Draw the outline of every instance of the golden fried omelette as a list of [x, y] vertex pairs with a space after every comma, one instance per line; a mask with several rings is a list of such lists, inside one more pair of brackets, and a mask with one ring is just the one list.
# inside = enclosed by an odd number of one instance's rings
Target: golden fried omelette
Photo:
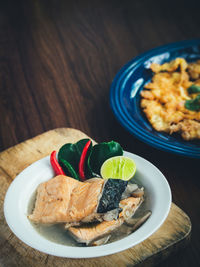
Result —
[[[151, 64], [150, 68], [154, 73], [152, 81], [145, 85], [144, 89], [141, 92], [141, 106], [149, 121], [154, 129], [172, 134], [174, 132], [179, 132], [185, 140], [200, 139], [200, 92], [192, 92], [187, 90], [192, 86], [200, 87], [200, 59], [194, 63], [187, 63], [185, 59], [181, 58], [176, 58], [176, 59], [168, 63], [162, 65], [155, 63]], [[188, 110], [186, 103], [191, 105], [191, 101], [193, 106]]]

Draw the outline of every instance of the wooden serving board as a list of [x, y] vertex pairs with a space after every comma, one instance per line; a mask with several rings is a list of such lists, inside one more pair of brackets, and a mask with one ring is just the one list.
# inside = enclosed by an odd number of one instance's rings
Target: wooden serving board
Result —
[[189, 238], [191, 230], [191, 223], [189, 217], [178, 207], [173, 202], [169, 214], [166, 220], [159, 230], [146, 240], [136, 246], [122, 252], [108, 256], [98, 258], [84, 259], [80, 259], [60, 258], [45, 254], [35, 250], [25, 244], [16, 237], [10, 230], [5, 221], [3, 213], [3, 204], [5, 195], [10, 183], [21, 171], [32, 163], [50, 154], [52, 150], [57, 150], [64, 144], [68, 142], [75, 142], [82, 138], [88, 137], [85, 134], [77, 130], [68, 128], [61, 128], [49, 131], [8, 149], [0, 153], [0, 266], [6, 267], [13, 266], [55, 266], [86, 266], [90, 267], [95, 266], [133, 266], [137, 264], [144, 266], [151, 266], [156, 264], [163, 259], [173, 251], [184, 245]]

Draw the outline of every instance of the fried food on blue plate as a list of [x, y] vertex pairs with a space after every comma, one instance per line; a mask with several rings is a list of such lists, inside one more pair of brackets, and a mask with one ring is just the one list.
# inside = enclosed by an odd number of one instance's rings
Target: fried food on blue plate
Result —
[[200, 79], [200, 60], [198, 60], [194, 63], [190, 63], [188, 66], [188, 70], [189, 74], [190, 75], [192, 79]]
[[200, 60], [193, 63], [187, 63], [185, 59], [181, 58], [176, 58], [175, 60], [161, 65], [153, 62], [150, 67], [154, 74], [152, 81], [145, 85], [144, 90], [141, 91], [141, 106], [149, 121], [155, 130], [162, 131], [172, 134], [174, 132], [179, 132], [184, 140], [200, 139]]

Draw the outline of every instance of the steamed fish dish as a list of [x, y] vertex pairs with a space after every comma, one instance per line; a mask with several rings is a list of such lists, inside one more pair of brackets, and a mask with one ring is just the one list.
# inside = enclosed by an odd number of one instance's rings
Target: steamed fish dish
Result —
[[63, 224], [63, 228], [67, 230], [78, 242], [83, 243], [90, 244], [91, 242], [109, 234], [115, 230], [131, 217], [142, 202], [143, 200], [143, 189], [139, 189], [136, 184], [132, 184], [128, 185], [127, 182], [119, 179], [110, 179], [106, 180], [99, 178], [95, 178], [91, 179], [86, 182], [79, 182], [72, 178], [63, 175], [59, 175], [52, 179], [39, 185], [37, 191], [35, 206], [32, 214], [27, 217], [34, 222], [48, 225], [51, 224]]
[[94, 220], [102, 220], [102, 216], [107, 212], [111, 210], [119, 209], [119, 202], [126, 187], [127, 182], [117, 179], [113, 179], [105, 180], [98, 178], [91, 179], [84, 183], [63, 175], [60, 175], [44, 183], [40, 184], [37, 190], [37, 197], [34, 212], [28, 217], [33, 221], [39, 223], [59, 223], [63, 222], [70, 223], [90, 222]]
[[[62, 230], [61, 236], [66, 236], [73, 239], [78, 244], [92, 245], [95, 246], [114, 241], [116, 236], [121, 238], [131, 233], [149, 217], [151, 213], [146, 214], [136, 221], [132, 218], [136, 211], [144, 200], [144, 189], [131, 181], [136, 171], [136, 166], [133, 160], [123, 156], [123, 151], [120, 145], [114, 141], [97, 144], [93, 146], [91, 140], [87, 139], [83, 139], [74, 144], [66, 144], [61, 147], [57, 158], [56, 151], [51, 152], [50, 161], [56, 176], [48, 181], [42, 183], [38, 186], [35, 198], [28, 218], [35, 226], [40, 225], [44, 232], [49, 228], [55, 233]], [[53, 230], [52, 225], [56, 225]]]
[[144, 90], [141, 91], [141, 107], [143, 110], [149, 121], [155, 130], [166, 132], [170, 134], [176, 132], [180, 133], [183, 139], [187, 140], [200, 139], [200, 60], [188, 64], [184, 58], [176, 58], [175, 60], [162, 64], [153, 63], [150, 67], [154, 74], [151, 82], [145, 85]]

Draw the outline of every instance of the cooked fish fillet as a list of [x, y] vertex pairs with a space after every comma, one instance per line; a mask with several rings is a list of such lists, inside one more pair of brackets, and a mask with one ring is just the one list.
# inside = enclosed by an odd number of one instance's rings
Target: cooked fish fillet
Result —
[[107, 243], [111, 236], [112, 235], [108, 235], [106, 236], [101, 238], [101, 239], [96, 240], [90, 244], [93, 246], [97, 246], [102, 245]]
[[67, 176], [59, 175], [52, 179], [39, 185], [37, 192], [35, 207], [32, 214], [28, 216], [29, 219], [37, 223], [49, 224], [56, 223], [68, 223], [67, 227], [75, 225], [80, 222], [90, 222], [96, 220], [102, 221], [105, 213], [113, 209], [117, 210], [119, 207], [119, 203], [122, 194], [126, 188], [127, 182], [117, 179], [110, 179], [106, 180], [98, 178], [92, 179], [87, 182], [80, 182]]
[[76, 222], [81, 220], [93, 213], [96, 209], [98, 204], [99, 198], [101, 192], [103, 187], [104, 181], [103, 179], [97, 179], [92, 182], [88, 182], [83, 183], [76, 180], [67, 176], [59, 175], [52, 179], [39, 185], [37, 192], [37, 196], [34, 210], [32, 214], [27, 217], [34, 222], [41, 223], [51, 223], [72, 222]]
[[142, 198], [138, 198], [130, 197], [129, 198], [121, 200], [119, 205], [122, 210], [119, 215], [119, 218], [116, 220], [108, 221], [104, 221], [99, 223], [83, 225], [78, 227], [71, 227], [68, 229], [70, 234], [80, 243], [86, 243], [87, 245], [93, 242], [93, 241], [101, 239], [103, 237], [108, 235], [119, 227], [123, 224], [125, 220], [133, 216], [134, 213], [141, 203], [142, 202]]
[[70, 227], [69, 230], [70, 233], [75, 240], [80, 243], [86, 243], [87, 245], [92, 242], [103, 237], [103, 236], [107, 235], [113, 231], [120, 226], [121, 226], [124, 221], [124, 219], [122, 218], [118, 218], [120, 219], [109, 221], [104, 221], [99, 223], [95, 223], [92, 225], [87, 225], [76, 227]]

